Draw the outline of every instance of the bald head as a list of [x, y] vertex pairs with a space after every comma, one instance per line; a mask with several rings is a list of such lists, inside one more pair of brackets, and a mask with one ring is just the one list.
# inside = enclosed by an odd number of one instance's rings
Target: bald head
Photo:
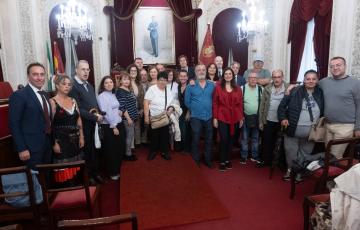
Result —
[[223, 67], [223, 58], [220, 56], [216, 56], [214, 60], [215, 64], [216, 65], [218, 69], [222, 69]]

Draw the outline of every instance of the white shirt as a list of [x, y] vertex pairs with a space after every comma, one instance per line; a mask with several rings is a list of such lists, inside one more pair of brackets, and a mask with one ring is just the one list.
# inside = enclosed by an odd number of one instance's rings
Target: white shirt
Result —
[[[176, 82], [171, 82], [173, 83], [168, 83], [167, 86], [167, 90], [171, 92], [173, 95], [173, 97], [174, 99], [178, 99], [178, 83]], [[172, 84], [172, 88], [171, 86]]]
[[83, 81], [75, 75], [74, 79], [81, 85], [83, 85], [83, 86], [88, 92], [88, 89], [85, 85], [89, 83], [87, 81]]
[[[29, 84], [29, 85], [34, 92], [38, 99], [43, 109], [43, 103], [42, 97], [39, 92], [38, 94], [38, 92], [43, 90], [41, 88], [40, 90], [34, 86], [30, 83]], [[47, 106], [49, 114], [50, 114], [50, 106], [48, 102], [47, 102]], [[46, 99], [45, 97], [45, 101], [48, 101]]]
[[[150, 86], [146, 93], [144, 99], [145, 99], [149, 101], [149, 105], [150, 113], [153, 117], [154, 116], [161, 114], [164, 110], [165, 112], [165, 90], [160, 90], [157, 85]], [[173, 95], [168, 89], [167, 91], [167, 98], [166, 109], [173, 101]]]

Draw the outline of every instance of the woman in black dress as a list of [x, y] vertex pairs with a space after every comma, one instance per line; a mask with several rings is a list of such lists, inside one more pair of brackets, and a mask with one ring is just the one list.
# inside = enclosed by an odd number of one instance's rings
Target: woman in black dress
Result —
[[[76, 161], [82, 159], [80, 152], [80, 148], [84, 147], [84, 139], [80, 114], [76, 101], [68, 95], [72, 85], [70, 78], [65, 75], [57, 75], [54, 81], [56, 88], [56, 95], [50, 99], [50, 103], [53, 117], [52, 124], [52, 130], [54, 139], [53, 152], [53, 163], [63, 163]], [[54, 172], [55, 182], [62, 183], [73, 181], [79, 170], [79, 168], [71, 168], [67, 169], [59, 169]]]

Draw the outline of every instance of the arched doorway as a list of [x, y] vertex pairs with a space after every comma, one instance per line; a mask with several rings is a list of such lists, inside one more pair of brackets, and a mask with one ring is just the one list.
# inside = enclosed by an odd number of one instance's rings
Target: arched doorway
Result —
[[212, 31], [214, 43], [216, 54], [223, 57], [224, 62], [224, 66], [228, 65], [229, 50], [232, 49], [234, 61], [238, 61], [241, 65], [240, 74], [242, 74], [247, 69], [248, 63], [248, 46], [249, 44], [246, 39], [238, 43], [236, 38], [237, 32], [237, 23], [241, 20], [241, 16], [242, 10], [235, 8], [229, 8], [222, 11], [215, 17], [213, 24], [213, 31]]
[[[85, 41], [78, 41], [78, 43], [75, 47], [77, 55], [79, 60], [86, 60], [90, 63], [89, 64], [91, 70], [88, 81], [94, 86], [95, 86], [94, 81], [94, 70], [93, 59], [92, 40], [87, 40]], [[57, 21], [56, 16], [60, 11], [60, 5], [56, 5], [51, 11], [49, 18], [49, 27], [51, 42], [52, 50], [53, 52], [53, 42], [57, 42], [59, 49], [65, 65], [66, 60], [65, 59], [65, 52], [63, 39], [57, 37]]]

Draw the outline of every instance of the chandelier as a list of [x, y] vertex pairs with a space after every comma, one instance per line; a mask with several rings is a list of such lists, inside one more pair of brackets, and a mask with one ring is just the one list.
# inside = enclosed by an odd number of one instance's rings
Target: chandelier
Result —
[[60, 38], [74, 38], [75, 46], [78, 42], [79, 37], [81, 41], [92, 40], [92, 29], [91, 25], [92, 21], [88, 16], [86, 7], [85, 7], [78, 3], [74, 0], [69, 0], [66, 5], [60, 4], [60, 14], [55, 15], [58, 22], [57, 31], [57, 36]]
[[242, 13], [242, 17], [241, 21], [237, 24], [238, 29], [237, 36], [237, 42], [241, 42], [242, 40], [247, 39], [249, 35], [254, 35], [260, 33], [264, 33], [267, 27], [268, 23], [268, 21], [264, 20], [265, 12], [260, 6], [261, 4], [259, 0], [247, 0], [247, 4], [249, 7], [249, 16], [244, 12]]

